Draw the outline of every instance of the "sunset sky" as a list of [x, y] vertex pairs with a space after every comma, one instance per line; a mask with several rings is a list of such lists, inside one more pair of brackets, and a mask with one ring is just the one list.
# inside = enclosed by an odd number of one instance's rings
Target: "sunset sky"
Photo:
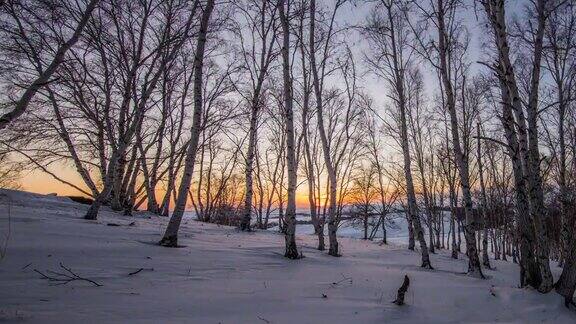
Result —
[[[24, 189], [30, 191], [40, 193], [57, 193], [60, 195], [81, 195], [78, 191], [70, 186], [64, 185], [47, 174], [40, 171], [24, 172], [21, 182]], [[482, 53], [482, 34], [477, 19], [472, 10], [467, 10], [463, 16], [464, 24], [467, 25], [471, 35], [469, 56], [472, 62], [472, 69], [477, 69], [479, 65], [475, 63]], [[384, 87], [383, 82], [367, 74], [363, 76], [363, 80], [361, 86], [372, 96], [380, 109], [385, 105], [388, 100]], [[342, 10], [338, 19], [343, 23], [351, 25], [361, 24], [368, 12], [369, 6], [354, 6], [347, 10]], [[58, 176], [76, 185], [83, 187], [83, 183], [72, 166], [54, 165], [48, 168]], [[428, 96], [432, 96], [437, 88], [437, 79], [428, 64], [421, 64], [422, 71], [425, 77], [425, 88]], [[352, 32], [349, 37], [355, 56], [360, 60], [363, 55], [364, 44], [356, 33]], [[297, 194], [297, 203], [300, 207], [308, 205], [307, 196], [306, 186], [300, 185]], [[392, 146], [384, 148], [392, 154], [397, 153], [397, 148]], [[515, 10], [511, 10], [512, 15], [515, 15]], [[520, 6], [520, 4], [513, 4], [513, 6]], [[358, 68], [362, 68], [360, 63]], [[332, 81], [339, 82], [337, 79]]]
[[[38, 170], [39, 171], [28, 171], [24, 173], [21, 182], [24, 190], [32, 192], [44, 194], [55, 193], [62, 196], [75, 195], [83, 195], [82, 193], [75, 189], [56, 180], [50, 175]], [[87, 190], [83, 184], [83, 182], [72, 167], [64, 165], [60, 165], [57, 167], [51, 167], [50, 171], [55, 173], [59, 177], [80, 187]], [[308, 198], [306, 186], [300, 185], [297, 191], [296, 202], [298, 208], [308, 207]], [[159, 195], [164, 192], [158, 191]]]

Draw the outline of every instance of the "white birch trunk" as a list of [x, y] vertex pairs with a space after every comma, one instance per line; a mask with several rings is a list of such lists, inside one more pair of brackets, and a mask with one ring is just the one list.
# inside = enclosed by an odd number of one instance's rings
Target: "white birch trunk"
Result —
[[278, 4], [283, 34], [283, 39], [281, 52], [282, 52], [284, 92], [284, 105], [285, 121], [286, 143], [286, 159], [288, 179], [287, 200], [286, 212], [284, 217], [285, 227], [285, 257], [291, 259], [299, 259], [301, 256], [298, 252], [295, 239], [296, 223], [296, 202], [295, 200], [297, 180], [297, 168], [295, 152], [294, 119], [293, 121], [293, 98], [292, 79], [290, 71], [290, 67], [289, 48], [290, 44], [289, 37], [290, 33], [289, 20], [285, 12], [285, 0], [279, 0]]
[[458, 128], [459, 127], [456, 109], [455, 97], [451, 81], [449, 76], [447, 50], [448, 52], [448, 37], [445, 25], [445, 20], [444, 13], [445, 7], [442, 0], [438, 0], [437, 11], [436, 10], [438, 33], [438, 51], [440, 62], [440, 72], [446, 98], [446, 105], [449, 111], [451, 128], [452, 143], [456, 162], [456, 166], [458, 170], [464, 203], [465, 219], [464, 229], [467, 253], [469, 259], [468, 266], [468, 274], [475, 277], [484, 278], [481, 268], [476, 245], [476, 239], [473, 227], [473, 209], [469, 180], [469, 166], [461, 147], [460, 136]]
[[[520, 153], [514, 167], [518, 169], [517, 174], [523, 177], [522, 183], [526, 183], [527, 189], [527, 196], [526, 207], [520, 206], [528, 209], [530, 218], [523, 220], [527, 224], [519, 224], [523, 227], [521, 240], [521, 263], [525, 264], [524, 270], [528, 270], [521, 275], [521, 284], [528, 283], [542, 292], [549, 292], [553, 287], [553, 279], [549, 264], [549, 246], [547, 233], [544, 225], [546, 218], [540, 171], [540, 156], [538, 146], [538, 133], [537, 129], [538, 113], [538, 97], [540, 73], [540, 65], [542, 56], [543, 36], [547, 13], [545, 11], [546, 0], [539, 0], [534, 2], [537, 16], [537, 25], [534, 37], [534, 45], [533, 62], [527, 109], [528, 117], [528, 127], [527, 128], [514, 70], [510, 60], [505, 17], [505, 4], [503, 0], [486, 0], [482, 2], [492, 27], [495, 41], [498, 52], [500, 77], [507, 89], [502, 89], [509, 96], [508, 104], [503, 106], [511, 106], [516, 117], [509, 116], [507, 122], [510, 123], [509, 131], [517, 134], [518, 149]], [[528, 255], [529, 259], [532, 254], [528, 249], [536, 252], [534, 255], [538, 270], [531, 266], [532, 260], [523, 260]], [[531, 232], [536, 241], [530, 246], [531, 237], [523, 237]], [[520, 191], [517, 195], [523, 196], [525, 194]]]
[[336, 171], [330, 155], [331, 154], [324, 123], [321, 81], [318, 71], [318, 67], [316, 63], [315, 52], [316, 43], [315, 36], [315, 30], [316, 0], [310, 0], [310, 7], [310, 59], [314, 89], [316, 100], [318, 130], [320, 135], [324, 160], [328, 175], [329, 204], [328, 209], [328, 226], [329, 248], [329, 255], [334, 256], [341, 256], [339, 249], [336, 233], [338, 227], [337, 220], [337, 180]]
[[201, 130], [201, 125], [203, 101], [202, 97], [203, 73], [204, 58], [210, 19], [215, 4], [215, 0], [208, 0], [203, 9], [198, 36], [193, 65], [194, 81], [193, 89], [194, 103], [191, 132], [191, 137], [187, 147], [184, 168], [184, 173], [181, 180], [179, 188], [175, 207], [163, 237], [159, 243], [160, 245], [168, 247], [178, 247], [178, 232], [183, 216], [185, 210], [193, 172]]

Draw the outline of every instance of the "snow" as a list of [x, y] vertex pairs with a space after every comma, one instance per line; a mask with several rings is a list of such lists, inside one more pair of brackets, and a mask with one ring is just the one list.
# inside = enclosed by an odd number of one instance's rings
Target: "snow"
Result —
[[[297, 241], [305, 256], [304, 260], [283, 259], [283, 236], [269, 231], [243, 233], [233, 228], [201, 223], [185, 218], [180, 234], [180, 243], [186, 247], [173, 249], [155, 246], [168, 220], [139, 212], [135, 217], [118, 215], [104, 208], [96, 222], [81, 219], [88, 206], [75, 203], [66, 198], [6, 190], [0, 190], [0, 239], [0, 248], [4, 248], [4, 238], [9, 234], [5, 257], [0, 262], [0, 320], [45, 323], [110, 323], [330, 323], [533, 323], [537, 322], [576, 323], [576, 313], [564, 308], [562, 299], [555, 293], [543, 295], [533, 290], [517, 288], [518, 268], [514, 263], [491, 261], [498, 269], [486, 272], [488, 280], [475, 279], [462, 274], [466, 268], [466, 260], [452, 260], [445, 251], [432, 256], [434, 271], [418, 268], [420, 256], [400, 245], [386, 246], [351, 238], [340, 238], [343, 257], [335, 258], [314, 249], [315, 237], [298, 233]], [[99, 288], [86, 282], [75, 281], [64, 285], [53, 285], [34, 271], [60, 271], [59, 262], [82, 276], [104, 285]], [[404, 306], [397, 306], [391, 303], [406, 273], [411, 281]], [[122, 226], [106, 226], [109, 222]], [[143, 268], [138, 274], [128, 274]]]
[[[407, 245], [409, 235], [407, 221], [403, 213], [399, 213], [395, 212], [388, 215], [387, 218], [387, 240], [392, 243]], [[359, 239], [363, 238], [363, 228], [361, 223], [353, 224], [348, 220], [344, 220], [340, 222], [338, 229], [338, 235], [342, 237]], [[311, 216], [301, 216], [301, 214], [297, 216], [297, 220], [310, 222], [303, 224], [298, 224], [298, 233], [311, 235], [314, 234], [314, 227], [311, 223]], [[374, 237], [375, 240], [382, 240], [382, 231], [381, 226], [379, 226]], [[273, 214], [269, 221], [278, 224], [278, 218], [276, 214]], [[268, 229], [271, 231], [278, 231], [279, 229], [277, 225]], [[326, 237], [328, 234], [328, 230], [326, 225], [324, 230]], [[373, 226], [371, 224], [368, 233], [370, 235]], [[189, 211], [189, 216], [194, 217], [194, 213]], [[449, 221], [446, 221], [447, 226], [449, 226]], [[307, 213], [304, 210], [302, 214]]]

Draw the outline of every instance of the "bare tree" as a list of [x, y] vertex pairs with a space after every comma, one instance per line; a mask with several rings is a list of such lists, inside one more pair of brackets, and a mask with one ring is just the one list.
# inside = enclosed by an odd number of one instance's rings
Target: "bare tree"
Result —
[[279, 0], [278, 4], [281, 26], [282, 24], [282, 47], [281, 51], [282, 55], [283, 79], [284, 85], [284, 105], [286, 142], [286, 160], [288, 179], [288, 188], [287, 190], [288, 196], [285, 220], [286, 227], [285, 232], [285, 257], [292, 259], [299, 259], [301, 256], [298, 252], [295, 239], [296, 221], [296, 203], [297, 167], [295, 149], [294, 121], [293, 108], [293, 82], [290, 69], [291, 70], [289, 53], [290, 39], [290, 19], [286, 13], [284, 0]]
[[367, 59], [372, 69], [381, 77], [385, 79], [393, 92], [392, 98], [398, 110], [398, 116], [400, 132], [400, 141], [403, 157], [403, 165], [408, 205], [408, 214], [413, 226], [422, 251], [422, 262], [421, 266], [432, 269], [427, 246], [418, 211], [411, 164], [412, 162], [408, 138], [406, 79], [405, 78], [406, 72], [414, 61], [411, 40], [411, 35], [409, 27], [405, 22], [405, 16], [408, 9], [401, 1], [381, 1], [372, 12], [367, 25], [364, 29], [364, 33], [369, 39], [372, 47], [373, 55]]
[[[572, 132], [567, 131], [570, 114], [570, 107], [573, 107], [576, 73], [576, 5], [569, 1], [550, 14], [548, 23], [545, 28], [544, 43], [544, 57], [548, 71], [552, 78], [555, 89], [557, 136], [557, 180], [559, 195], [561, 221], [560, 240], [560, 262], [564, 264], [563, 271], [556, 285], [556, 291], [565, 298], [565, 303], [567, 307], [571, 304], [576, 286], [576, 256], [573, 236], [575, 219], [572, 210], [574, 206], [574, 194], [570, 192], [574, 189], [574, 183], [570, 181], [570, 152], [568, 148], [567, 139]], [[576, 156], [571, 155], [573, 162]]]
[[[174, 247], [178, 246], [178, 232], [185, 209], [197, 152], [201, 129], [201, 120], [203, 103], [202, 100], [202, 89], [204, 58], [210, 19], [215, 5], [215, 0], [207, 0], [202, 12], [198, 37], [193, 65], [194, 80], [193, 93], [194, 99], [193, 118], [191, 130], [191, 137], [187, 148], [183, 174], [180, 184], [175, 208], [164, 235], [159, 244], [168, 247]], [[191, 14], [190, 19], [192, 18], [193, 14]]]
[[315, 35], [316, 27], [316, 0], [310, 0], [310, 20], [309, 35], [310, 43], [309, 47], [310, 63], [310, 67], [312, 72], [314, 92], [315, 93], [318, 128], [322, 145], [322, 149], [324, 160], [328, 175], [329, 197], [328, 220], [329, 255], [336, 256], [340, 256], [336, 234], [338, 226], [336, 217], [337, 201], [337, 180], [336, 169], [330, 155], [330, 146], [326, 132], [324, 120], [323, 86], [326, 75], [326, 68], [328, 55], [328, 51], [333, 32], [335, 17], [338, 8], [344, 4], [345, 0], [340, 0], [336, 1], [330, 20], [326, 38], [324, 43], [322, 57], [320, 64], [316, 63], [316, 49], [318, 42]]
[[360, 221], [363, 229], [363, 240], [369, 240], [369, 227], [374, 215], [374, 202], [377, 196], [377, 190], [374, 183], [377, 175], [376, 170], [372, 165], [368, 167], [362, 167], [353, 180], [350, 198], [352, 199], [352, 217], [356, 220]]
[[[121, 106], [121, 125], [118, 140], [110, 158], [104, 180], [104, 187], [100, 193], [95, 199], [85, 216], [85, 219], [95, 219], [101, 206], [111, 193], [114, 193], [111, 204], [113, 209], [121, 209], [121, 199], [119, 195], [122, 190], [122, 174], [127, 161], [126, 154], [132, 143], [132, 139], [141, 132], [142, 126], [146, 111], [146, 106], [163, 73], [167, 66], [176, 56], [188, 38], [192, 25], [195, 9], [194, 7], [182, 26], [175, 31], [171, 30], [173, 21], [176, 17], [174, 12], [169, 8], [169, 18], [160, 34], [159, 49], [151, 55], [152, 65], [158, 64], [156, 70], [149, 70], [144, 84], [145, 90], [137, 102], [134, 116], [130, 119], [126, 116], [131, 97], [131, 87], [126, 87]], [[141, 38], [137, 54], [129, 73], [129, 83], [135, 77], [137, 69], [143, 61], [138, 57], [142, 54], [143, 44]], [[144, 5], [144, 14], [150, 14], [151, 2]], [[147, 23], [146, 18], [140, 30], [146, 28]]]
[[425, 20], [432, 22], [437, 32], [437, 40], [426, 42], [419, 36], [420, 51], [428, 60], [437, 71], [442, 85], [442, 93], [445, 98], [445, 106], [449, 113], [452, 148], [459, 176], [464, 204], [465, 216], [464, 233], [468, 258], [468, 274], [475, 277], [484, 278], [479, 261], [476, 244], [476, 238], [474, 230], [473, 207], [470, 185], [470, 171], [463, 140], [458, 128], [459, 123], [456, 105], [456, 98], [453, 69], [451, 59], [458, 58], [458, 47], [465, 47], [461, 51], [465, 52], [466, 39], [459, 43], [463, 28], [457, 20], [456, 13], [461, 4], [461, 0], [435, 0], [429, 2], [427, 7], [414, 2], [421, 12]]
[[[396, 203], [399, 193], [392, 180], [387, 175], [387, 170], [385, 170], [384, 162], [381, 156], [382, 146], [382, 142], [379, 135], [378, 124], [375, 117], [375, 111], [369, 111], [367, 115], [366, 125], [367, 139], [366, 143], [368, 154], [368, 160], [375, 169], [377, 181], [377, 185], [376, 189], [379, 200], [379, 205], [377, 210], [380, 214], [377, 227], [381, 226], [383, 235], [382, 242], [387, 245], [387, 235], [388, 215], [392, 210], [393, 205]], [[366, 97], [366, 105], [371, 106], [371, 101]]]
[[511, 61], [504, 1], [498, 0], [481, 1], [488, 20], [497, 54], [496, 64], [490, 66], [500, 79], [504, 105], [502, 122], [507, 134], [507, 140], [513, 161], [517, 195], [517, 207], [525, 209], [518, 212], [520, 218], [518, 224], [521, 234], [521, 285], [529, 284], [542, 292], [549, 292], [553, 287], [553, 280], [549, 263], [549, 240], [545, 225], [547, 216], [544, 204], [540, 163], [540, 155], [538, 142], [539, 88], [541, 76], [541, 63], [543, 55], [543, 42], [546, 23], [550, 13], [554, 11], [556, 1], [538, 0], [533, 3], [528, 31], [532, 39], [529, 44], [531, 60], [527, 100], [522, 101], [514, 67]]
[[241, 9], [250, 31], [247, 37], [247, 43], [245, 43], [242, 27], [238, 28], [237, 34], [240, 40], [241, 56], [244, 62], [244, 66], [250, 77], [249, 93], [242, 95], [249, 104], [250, 120], [246, 161], [246, 180], [244, 210], [240, 226], [241, 230], [250, 230], [253, 199], [253, 176], [255, 155], [257, 143], [257, 131], [260, 112], [264, 103], [265, 92], [264, 83], [271, 63], [275, 57], [277, 52], [274, 48], [273, 44], [276, 39], [277, 26], [276, 11], [276, 5], [269, 0], [249, 1]]
[[[78, 40], [100, 0], [90, 0], [83, 11], [71, 37], [65, 42], [59, 46], [54, 55], [51, 62], [43, 69], [39, 72], [38, 77], [27, 86], [21, 96], [14, 104], [14, 108], [10, 111], [0, 116], [0, 130], [4, 129], [15, 119], [21, 116], [26, 110], [30, 102], [38, 90], [50, 82], [50, 79], [64, 60], [66, 53]], [[7, 5], [0, 2], [1, 8], [6, 8], [7, 14], [15, 23], [18, 27], [16, 34], [23, 38], [24, 42], [30, 41], [29, 37], [29, 33], [24, 26], [35, 28], [34, 24], [38, 23], [41, 24], [47, 22], [29, 20], [28, 17], [39, 17], [40, 12], [36, 11], [36, 15], [29, 15], [29, 10], [37, 10], [38, 8], [34, 9], [29, 3], [17, 1], [8, 1]], [[20, 14], [26, 14], [22, 18]], [[31, 18], [34, 19], [43, 19], [41, 18]]]
[[302, 10], [299, 17], [298, 35], [299, 39], [298, 43], [299, 45], [301, 62], [302, 88], [301, 100], [302, 104], [302, 138], [304, 149], [304, 159], [306, 176], [308, 188], [308, 197], [310, 214], [315, 233], [318, 237], [318, 250], [322, 251], [325, 250], [324, 233], [324, 218], [319, 216], [317, 203], [318, 199], [316, 192], [317, 184], [320, 180], [316, 178], [321, 174], [316, 174], [314, 166], [315, 164], [315, 157], [312, 151], [312, 134], [310, 125], [313, 114], [311, 107], [311, 96], [313, 89], [313, 83], [311, 80], [310, 65], [307, 52], [309, 43], [305, 41], [305, 16], [306, 12]]
[[484, 176], [484, 167], [482, 159], [482, 150], [480, 136], [481, 138], [481, 133], [480, 122], [478, 122], [476, 130], [477, 130], [477, 152], [478, 168], [480, 184], [481, 194], [481, 202], [480, 207], [482, 211], [483, 219], [483, 224], [484, 228], [482, 242], [482, 261], [484, 266], [489, 269], [491, 268], [488, 253], [488, 207], [489, 209]]

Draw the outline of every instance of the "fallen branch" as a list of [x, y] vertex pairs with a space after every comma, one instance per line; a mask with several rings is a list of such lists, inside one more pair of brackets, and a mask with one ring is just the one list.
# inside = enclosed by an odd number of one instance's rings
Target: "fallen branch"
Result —
[[350, 277], [343, 276], [345, 275], [343, 274], [340, 275], [344, 278], [336, 282], [332, 282], [331, 286], [337, 286], [341, 283], [346, 281], [350, 283], [348, 284], [352, 284], [353, 283], [353, 279]]
[[133, 272], [131, 272], [127, 275], [131, 276], [137, 274], [145, 269], [143, 268], [139, 268], [139, 269]]
[[65, 271], [63, 272], [57, 272], [49, 270], [45, 271], [51, 275], [46, 274], [36, 269], [33, 270], [42, 276], [42, 278], [54, 283], [51, 285], [64, 285], [74, 281], [83, 281], [88, 282], [95, 286], [99, 287], [103, 285], [93, 280], [86, 278], [82, 277], [75, 273], [69, 268], [60, 263], [60, 267]]
[[400, 306], [404, 304], [404, 300], [405, 294], [409, 286], [410, 281], [408, 276], [406, 275], [405, 275], [403, 283], [400, 288], [399, 288], [397, 293], [397, 297], [395, 301], [392, 302], [395, 303], [395, 304]]
[[127, 275], [130, 276], [135, 275], [145, 270], [152, 271], [154, 271], [154, 268], [147, 268], [149, 269], [143, 268], [139, 268], [139, 269], [133, 272], [131, 272]]

